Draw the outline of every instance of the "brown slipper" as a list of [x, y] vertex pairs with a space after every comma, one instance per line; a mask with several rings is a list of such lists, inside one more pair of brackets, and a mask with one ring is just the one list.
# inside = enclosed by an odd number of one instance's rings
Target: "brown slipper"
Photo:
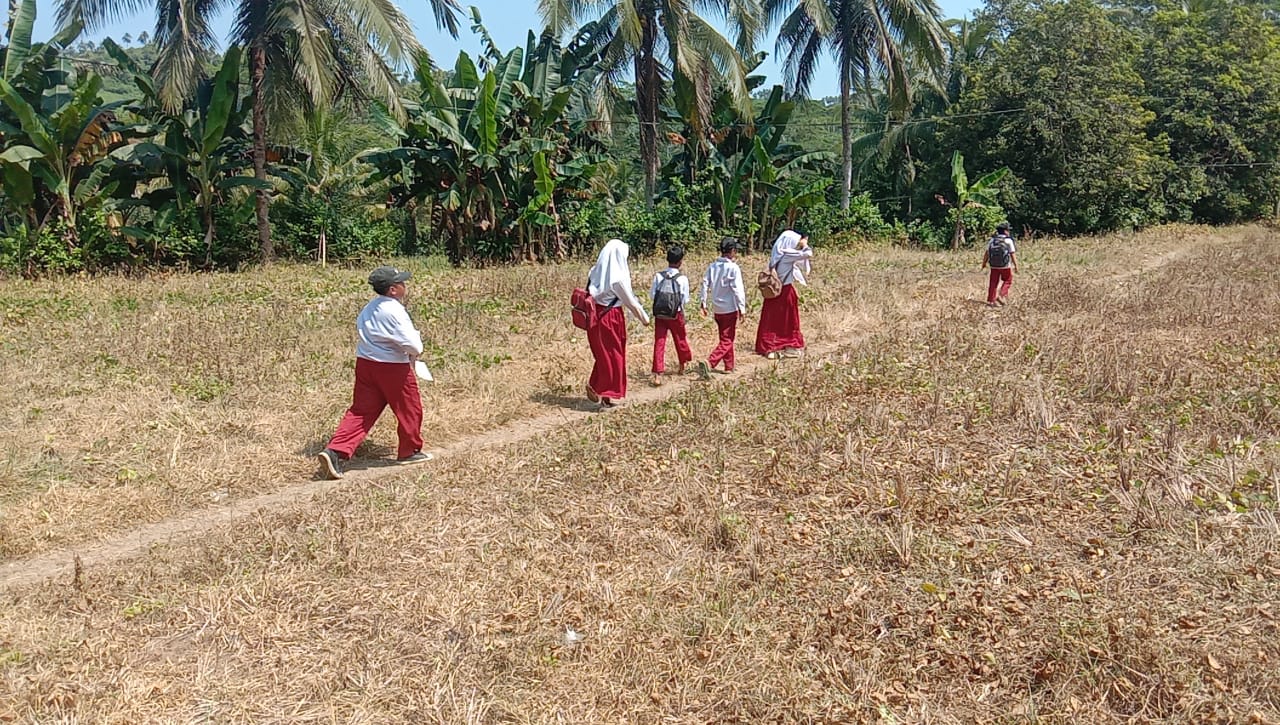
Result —
[[586, 396], [589, 401], [593, 403], [599, 403], [601, 399], [599, 395], [598, 395], [588, 386], [586, 389]]

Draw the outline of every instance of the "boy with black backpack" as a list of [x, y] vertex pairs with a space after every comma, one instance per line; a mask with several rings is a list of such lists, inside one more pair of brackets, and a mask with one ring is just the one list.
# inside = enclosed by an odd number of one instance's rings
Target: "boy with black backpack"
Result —
[[692, 354], [687, 338], [684, 309], [690, 298], [690, 290], [688, 280], [680, 270], [685, 254], [683, 247], [674, 244], [667, 252], [668, 268], [654, 276], [651, 288], [655, 335], [652, 370], [654, 385], [660, 385], [665, 368], [666, 339], [669, 332], [674, 339], [679, 366], [678, 374], [683, 375], [687, 364], [692, 360]]
[[1013, 272], [1017, 270], [1016, 251], [1014, 241], [1010, 233], [1010, 225], [1006, 222], [1002, 222], [997, 225], [995, 234], [990, 240], [984, 253], [982, 268], [990, 267], [990, 272], [987, 305], [993, 307], [1006, 304], [1013, 278]]

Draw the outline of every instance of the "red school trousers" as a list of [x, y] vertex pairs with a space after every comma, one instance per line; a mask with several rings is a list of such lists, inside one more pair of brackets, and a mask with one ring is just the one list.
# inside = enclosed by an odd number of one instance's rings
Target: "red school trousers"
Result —
[[627, 380], [626, 359], [627, 327], [622, 307], [596, 306], [597, 320], [587, 332], [588, 340], [594, 359], [593, 369], [588, 384], [591, 390], [600, 397], [613, 400], [625, 397]]
[[692, 360], [692, 353], [687, 338], [687, 333], [684, 313], [680, 311], [674, 319], [654, 318], [654, 325], [655, 335], [653, 353], [652, 372], [659, 375], [665, 371], [666, 338], [669, 332], [674, 340], [678, 361], [681, 365], [685, 365]]
[[1006, 298], [1009, 294], [1013, 277], [1013, 272], [1011, 268], [991, 268], [990, 272], [987, 302], [994, 303], [997, 298], [997, 290], [999, 298]]
[[714, 317], [718, 330], [719, 338], [718, 343], [710, 355], [708, 362], [710, 367], [714, 367], [723, 360], [725, 372], [733, 371], [735, 364], [735, 350], [736, 326], [741, 314], [737, 311], [721, 314], [717, 312]]
[[357, 357], [353, 401], [327, 447], [347, 458], [351, 457], [373, 427], [385, 408], [389, 405], [398, 422], [398, 458], [407, 457], [422, 449], [423, 443], [421, 428], [423, 413], [419, 389], [412, 364], [379, 362]]

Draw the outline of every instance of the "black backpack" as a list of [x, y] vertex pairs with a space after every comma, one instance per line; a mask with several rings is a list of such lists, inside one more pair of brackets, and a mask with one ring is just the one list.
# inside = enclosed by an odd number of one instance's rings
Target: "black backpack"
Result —
[[988, 249], [988, 263], [991, 268], [1002, 268], [1009, 267], [1011, 262], [1009, 247], [1004, 237], [997, 235], [989, 240]]
[[673, 275], [663, 273], [663, 281], [659, 283], [658, 289], [654, 298], [653, 307], [654, 317], [662, 319], [674, 319], [681, 313], [683, 306], [683, 297], [677, 280], [683, 275], [677, 272]]

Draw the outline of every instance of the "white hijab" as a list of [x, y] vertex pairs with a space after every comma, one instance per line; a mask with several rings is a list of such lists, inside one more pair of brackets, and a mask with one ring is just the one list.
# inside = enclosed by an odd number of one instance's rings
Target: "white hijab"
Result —
[[[775, 270], [783, 284], [789, 284], [793, 282], [803, 285], [807, 284], [804, 275], [810, 272], [810, 263], [807, 257], [799, 257], [795, 252], [802, 235], [792, 230], [785, 230], [777, 238], [773, 246], [769, 265]], [[793, 254], [786, 254], [791, 250]]]
[[597, 262], [592, 268], [589, 275], [589, 294], [598, 299], [612, 295], [622, 297], [620, 288], [631, 292], [631, 275], [628, 262], [629, 246], [619, 239], [611, 239], [599, 252]]
[[590, 271], [587, 291], [599, 304], [611, 305], [616, 299], [638, 319], [647, 320], [647, 315], [633, 291], [630, 271], [628, 262], [629, 246], [619, 239], [611, 239], [600, 251], [597, 262]]

